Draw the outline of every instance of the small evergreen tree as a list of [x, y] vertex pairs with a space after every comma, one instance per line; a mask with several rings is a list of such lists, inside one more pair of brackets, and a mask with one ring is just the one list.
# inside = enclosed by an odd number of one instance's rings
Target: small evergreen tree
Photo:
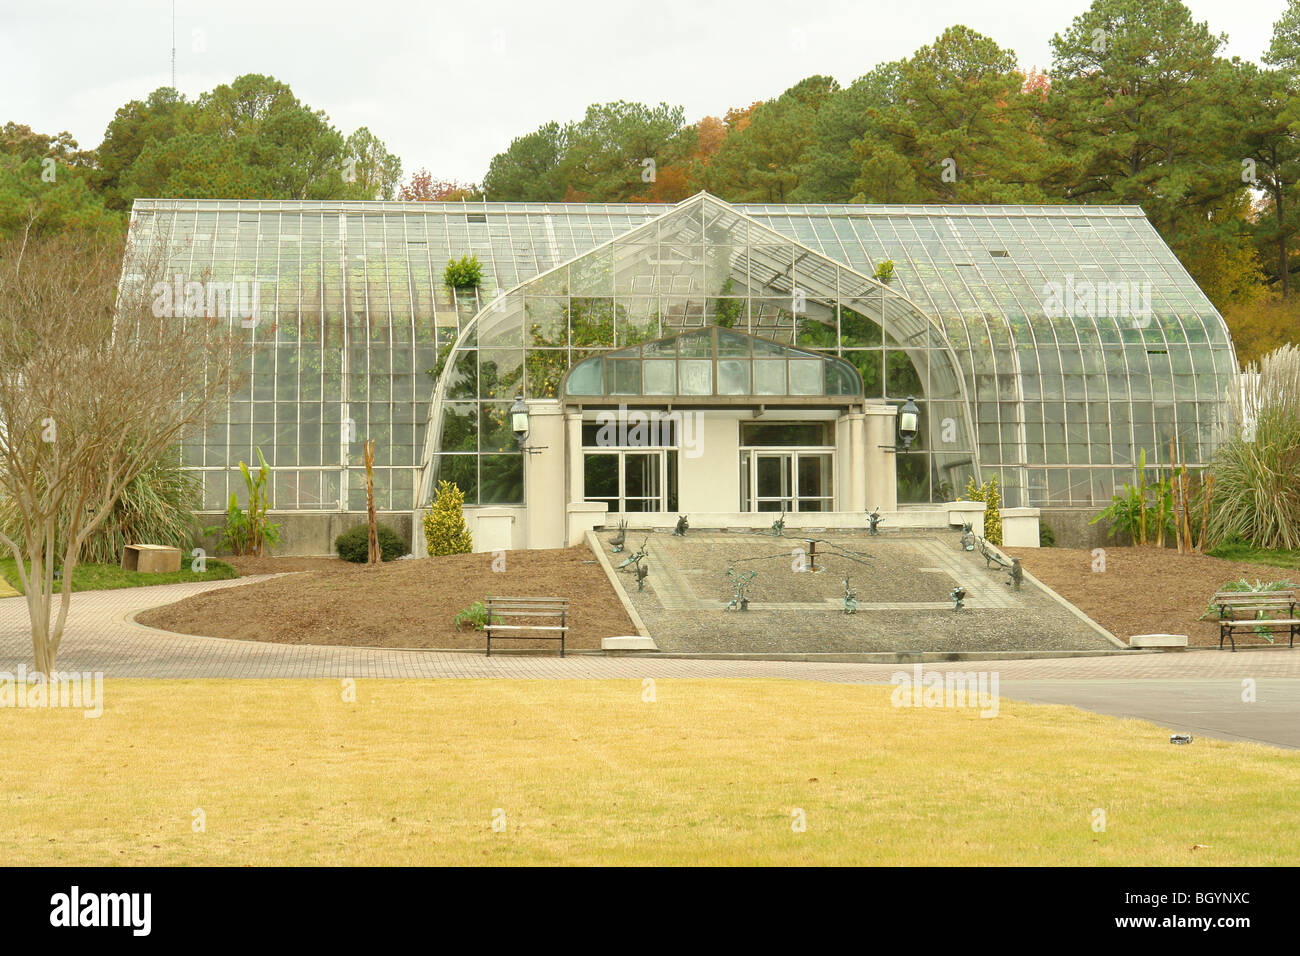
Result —
[[984, 520], [984, 538], [991, 544], [1001, 546], [1002, 540], [1000, 514], [1000, 496], [997, 477], [995, 475], [982, 485], [976, 486], [973, 477], [969, 478], [964, 497], [970, 501], [986, 502], [986, 510]]
[[448, 287], [456, 289], [470, 289], [478, 287], [481, 283], [482, 277], [482, 267], [476, 255], [466, 255], [457, 260], [449, 260], [444, 273], [444, 281]]
[[472, 552], [472, 539], [463, 515], [464, 494], [453, 482], [439, 481], [432, 508], [424, 515], [424, 529], [429, 557]]

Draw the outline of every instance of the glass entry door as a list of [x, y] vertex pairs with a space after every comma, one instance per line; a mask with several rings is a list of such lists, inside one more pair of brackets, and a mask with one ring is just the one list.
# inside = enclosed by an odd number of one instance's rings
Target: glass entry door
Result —
[[833, 510], [833, 454], [821, 451], [774, 451], [745, 449], [741, 451], [741, 469], [742, 509], [753, 512], [824, 512]]
[[794, 510], [793, 453], [778, 453], [756, 452], [754, 456], [754, 500], [749, 510], [754, 511], [790, 512]]

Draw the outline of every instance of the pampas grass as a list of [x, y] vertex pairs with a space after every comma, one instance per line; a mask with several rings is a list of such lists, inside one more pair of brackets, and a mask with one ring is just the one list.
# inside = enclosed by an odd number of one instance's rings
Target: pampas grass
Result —
[[1238, 538], [1260, 548], [1300, 548], [1300, 349], [1287, 344], [1248, 366], [1229, 397], [1230, 421], [1216, 451], [1212, 467], [1215, 478], [1214, 503], [1210, 524], [1212, 542]]

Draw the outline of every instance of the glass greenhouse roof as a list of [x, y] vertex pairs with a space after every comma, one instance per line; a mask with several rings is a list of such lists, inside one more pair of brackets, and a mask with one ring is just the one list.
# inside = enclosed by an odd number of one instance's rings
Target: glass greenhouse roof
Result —
[[[1131, 477], [1139, 448], [1163, 463], [1171, 439], [1189, 464], [1206, 460], [1236, 362], [1225, 323], [1136, 206], [743, 205], [700, 195], [678, 204], [450, 203], [136, 200], [123, 279], [132, 280], [134, 259], [163, 250], [170, 275], [259, 284], [262, 313], [274, 313], [274, 335], [254, 348], [248, 389], [232, 400], [228, 415], [184, 448], [184, 463], [203, 474], [205, 507], [218, 511], [240, 486], [235, 468], [261, 447], [275, 470], [277, 508], [363, 510], [359, 436], [377, 437], [376, 489], [380, 509], [405, 510], [420, 503], [430, 468], [457, 470], [471, 504], [515, 501], [523, 465], [501, 412], [517, 392], [554, 397], [567, 370], [597, 355], [715, 325], [853, 365], [867, 401], [897, 402], [913, 393], [936, 434], [917, 440], [917, 459], [899, 455], [901, 501], [949, 496], [968, 470], [1000, 475], [1008, 504], [1095, 504]], [[477, 290], [451, 290], [441, 282], [444, 264], [467, 253], [478, 256], [484, 280]], [[429, 442], [428, 420], [435, 409], [450, 422]], [[872, 278], [887, 260], [894, 268], [885, 282]]]

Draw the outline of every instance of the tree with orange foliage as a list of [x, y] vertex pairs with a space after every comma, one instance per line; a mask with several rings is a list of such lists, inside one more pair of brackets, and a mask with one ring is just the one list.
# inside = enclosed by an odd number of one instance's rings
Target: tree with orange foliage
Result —
[[427, 169], [422, 167], [419, 171], [413, 174], [409, 182], [400, 186], [397, 198], [402, 201], [443, 202], [472, 201], [483, 199], [482, 194], [477, 185], [472, 183], [461, 183], [449, 180], [435, 180]]

